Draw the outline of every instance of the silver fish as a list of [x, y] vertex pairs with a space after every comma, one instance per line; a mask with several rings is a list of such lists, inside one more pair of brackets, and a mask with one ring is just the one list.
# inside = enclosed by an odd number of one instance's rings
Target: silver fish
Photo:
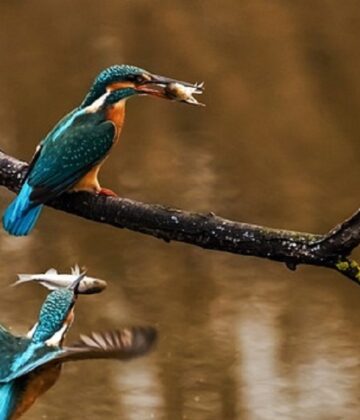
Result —
[[[51, 268], [43, 274], [18, 274], [18, 280], [12, 285], [15, 286], [32, 281], [40, 283], [43, 286], [50, 290], [69, 287], [80, 274], [80, 269], [78, 265], [75, 265], [71, 270], [71, 274], [59, 274], [55, 268]], [[103, 280], [86, 276], [80, 281], [78, 292], [80, 294], [93, 294], [102, 292], [107, 286], [107, 282]]]
[[197, 101], [193, 96], [193, 94], [202, 94], [204, 89], [204, 83], [196, 83], [193, 85], [177, 82], [173, 82], [169, 84], [165, 87], [166, 94], [169, 98], [177, 101], [199, 106], [205, 106], [204, 104]]

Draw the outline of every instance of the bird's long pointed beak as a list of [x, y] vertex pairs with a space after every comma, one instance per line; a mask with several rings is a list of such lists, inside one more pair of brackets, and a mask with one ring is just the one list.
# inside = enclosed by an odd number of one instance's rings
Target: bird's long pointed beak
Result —
[[204, 83], [195, 83], [195, 84], [157, 75], [151, 75], [151, 78], [143, 83], [137, 86], [136, 90], [141, 94], [145, 94], [159, 97], [161, 98], [183, 102], [194, 105], [203, 105], [194, 98], [192, 94], [201, 94], [204, 90]]
[[75, 294], [79, 293], [78, 292], [79, 286], [81, 281], [86, 275], [86, 271], [84, 271], [75, 279], [73, 283], [69, 285], [69, 289], [74, 291]]
[[195, 85], [191, 83], [174, 79], [158, 75], [152, 75], [152, 79], [147, 82], [148, 83], [155, 83], [161, 85], [168, 85], [172, 83], [178, 83], [184, 86], [189, 87], [195, 87]]

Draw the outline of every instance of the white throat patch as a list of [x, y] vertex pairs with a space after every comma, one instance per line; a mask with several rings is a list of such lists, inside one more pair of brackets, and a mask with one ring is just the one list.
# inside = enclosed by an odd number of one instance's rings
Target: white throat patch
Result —
[[107, 92], [94, 101], [94, 102], [85, 108], [84, 111], [86, 113], [94, 113], [98, 111], [104, 103], [106, 99], [110, 94], [112, 92], [108, 91]]
[[31, 339], [33, 336], [36, 329], [38, 325], [38, 323], [36, 323], [28, 332], [26, 335], [26, 337]]
[[69, 326], [68, 322], [67, 324], [66, 322], [61, 329], [57, 331], [54, 335], [45, 342], [46, 345], [51, 346], [59, 346], [60, 343], [63, 338], [64, 335]]

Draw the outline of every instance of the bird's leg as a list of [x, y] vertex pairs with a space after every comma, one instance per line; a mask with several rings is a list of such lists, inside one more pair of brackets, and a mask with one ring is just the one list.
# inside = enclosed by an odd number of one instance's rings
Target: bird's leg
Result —
[[77, 183], [73, 189], [75, 191], [85, 190], [86, 191], [94, 192], [97, 194], [106, 196], [117, 197], [118, 195], [110, 189], [104, 188], [101, 187], [98, 180], [98, 173], [100, 169], [101, 163], [93, 168]]
[[98, 192], [99, 195], [101, 195], [113, 197], [118, 197], [118, 195], [110, 189], [106, 188], [102, 188], [102, 186]]

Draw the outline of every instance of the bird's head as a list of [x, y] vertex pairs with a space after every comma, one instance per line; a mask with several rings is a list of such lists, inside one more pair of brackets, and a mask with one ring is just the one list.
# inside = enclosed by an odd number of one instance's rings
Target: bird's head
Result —
[[[144, 95], [149, 95], [167, 99], [175, 99], [172, 91], [167, 88], [170, 86], [180, 85], [188, 89], [192, 89], [192, 93], [201, 93], [203, 89], [203, 85], [193, 84], [182, 82], [166, 77], [153, 74], [148, 71], [132, 65], [114, 65], [102, 71], [96, 78], [89, 92], [81, 105], [83, 108], [93, 106], [96, 108], [104, 104], [112, 104], [139, 94]], [[189, 101], [188, 103], [199, 104], [192, 98], [194, 102]]]
[[47, 297], [41, 308], [38, 321], [30, 331], [27, 336], [32, 339], [33, 342], [57, 346], [61, 344], [74, 319], [74, 306], [77, 298], [80, 281], [84, 278], [85, 273], [82, 273], [67, 289], [58, 289], [50, 293]]

